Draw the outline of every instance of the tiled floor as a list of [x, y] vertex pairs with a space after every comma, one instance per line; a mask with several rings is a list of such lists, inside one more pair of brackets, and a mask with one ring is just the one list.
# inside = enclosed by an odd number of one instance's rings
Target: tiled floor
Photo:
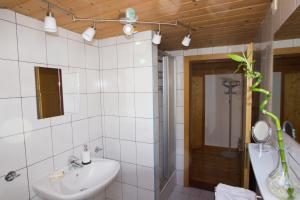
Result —
[[193, 188], [188, 188], [177, 185], [176, 185], [173, 191], [169, 197], [168, 200], [214, 200], [214, 193], [209, 191]]

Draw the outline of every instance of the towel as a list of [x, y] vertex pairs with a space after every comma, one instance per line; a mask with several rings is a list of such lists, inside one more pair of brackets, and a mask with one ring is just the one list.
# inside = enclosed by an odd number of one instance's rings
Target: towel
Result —
[[220, 183], [216, 188], [216, 190], [215, 194], [216, 200], [256, 200], [256, 193], [253, 192], [249, 190], [243, 188], [235, 187], [223, 184]]

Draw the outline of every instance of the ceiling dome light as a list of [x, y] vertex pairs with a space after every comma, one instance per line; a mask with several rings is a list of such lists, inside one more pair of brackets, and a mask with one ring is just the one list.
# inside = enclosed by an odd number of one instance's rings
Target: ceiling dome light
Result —
[[47, 14], [44, 19], [44, 31], [52, 33], [57, 32], [57, 29], [56, 20], [53, 15], [49, 10], [47, 13]]
[[191, 35], [189, 33], [187, 36], [186, 35], [182, 41], [182, 45], [186, 47], [188, 47], [190, 44], [191, 39]]
[[132, 24], [126, 24], [123, 26], [123, 30], [124, 34], [129, 35], [127, 36], [131, 36], [134, 32], [134, 26], [133, 28]]
[[153, 43], [157, 45], [159, 45], [161, 42], [161, 35], [159, 31], [157, 32], [153, 35], [152, 42]]
[[95, 21], [93, 26], [87, 28], [82, 34], [82, 38], [87, 41], [90, 42], [92, 41], [95, 35], [96, 31], [96, 30]]

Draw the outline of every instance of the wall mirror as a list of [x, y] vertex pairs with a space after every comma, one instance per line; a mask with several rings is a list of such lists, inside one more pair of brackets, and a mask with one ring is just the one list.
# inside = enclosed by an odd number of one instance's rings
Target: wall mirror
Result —
[[274, 57], [273, 64], [274, 68], [273, 77], [273, 99], [272, 106], [273, 112], [279, 116], [282, 123], [285, 121], [289, 121], [293, 126], [295, 130], [296, 138], [297, 142], [300, 143], [300, 74], [300, 6], [294, 12], [285, 22], [279, 29], [275, 34], [274, 38], [273, 49]]
[[62, 80], [61, 69], [52, 68], [36, 67], [35, 68], [36, 89], [37, 103], [37, 111], [38, 119], [48, 118], [51, 117], [62, 115], [64, 114], [63, 100], [62, 85]]

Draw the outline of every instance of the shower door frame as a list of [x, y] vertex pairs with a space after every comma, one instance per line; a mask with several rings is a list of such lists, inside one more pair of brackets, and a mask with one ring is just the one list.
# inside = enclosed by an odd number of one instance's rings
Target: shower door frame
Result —
[[[190, 81], [191, 69], [190, 62], [195, 61], [203, 61], [228, 59], [228, 54], [216, 54], [212, 55], [185, 56], [184, 59], [184, 186], [187, 187], [189, 186], [189, 176], [190, 154], [190, 140], [189, 136], [190, 128]], [[252, 82], [249, 78], [244, 78], [244, 91], [245, 91], [243, 99], [243, 118], [242, 135], [243, 145], [242, 162], [243, 166], [241, 170], [242, 170], [242, 187], [249, 188], [249, 182], [250, 166], [248, 150], [247, 146], [251, 141], [251, 134], [250, 136], [251, 128], [252, 102], [252, 93], [250, 89]], [[251, 62], [253, 58], [253, 45], [252, 43], [247, 46], [247, 56]], [[233, 54], [237, 54], [241, 55], [241, 52], [232, 52]]]

